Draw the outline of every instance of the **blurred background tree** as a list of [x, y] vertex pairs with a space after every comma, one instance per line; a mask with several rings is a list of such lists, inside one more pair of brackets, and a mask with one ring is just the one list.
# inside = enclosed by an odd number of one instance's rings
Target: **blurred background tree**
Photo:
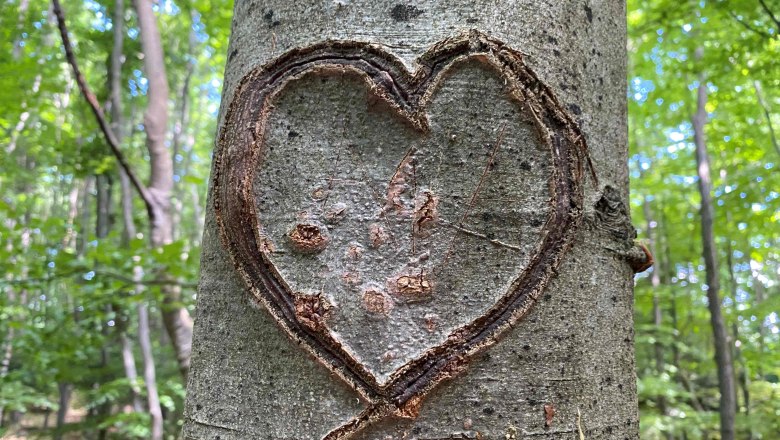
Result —
[[[10, 0], [0, 4], [0, 269], [0, 434], [12, 438], [136, 438], [175, 437], [181, 424], [186, 369], [184, 351], [162, 316], [193, 314], [205, 197], [232, 12], [230, 0], [161, 0], [151, 5], [161, 37], [168, 102], [163, 144], [172, 164], [169, 214], [172, 228], [169, 239], [152, 241], [147, 206], [117, 162], [66, 60], [52, 4], [40, 1]], [[642, 439], [721, 439], [721, 390], [711, 313], [712, 280], [717, 280], [725, 346], [732, 363], [735, 439], [773, 439], [780, 438], [780, 168], [780, 4], [777, 0], [629, 1], [629, 108], [633, 218], [640, 235], [654, 252], [656, 266], [636, 279], [636, 333]], [[140, 182], [150, 182], [151, 168], [144, 114], [150, 102], [150, 81], [137, 10], [146, 1], [62, 0], [75, 57], [132, 170]], [[694, 120], [709, 160], [712, 206], [712, 269], [705, 260], [700, 181]]]

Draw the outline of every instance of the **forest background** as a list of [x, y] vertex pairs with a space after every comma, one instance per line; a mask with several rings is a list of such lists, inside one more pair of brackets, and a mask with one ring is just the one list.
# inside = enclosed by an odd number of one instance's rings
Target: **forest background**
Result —
[[[135, 0], [62, 0], [75, 58], [125, 159], [120, 167], [65, 56], [53, 5], [44, 1], [6, 0], [0, 3], [0, 326], [0, 434], [6, 438], [175, 438], [181, 426], [189, 348], [186, 343], [195, 303], [205, 199], [232, 14], [231, 0]], [[656, 266], [636, 277], [635, 331], [642, 439], [719, 439], [719, 382], [707, 294], [714, 275], [719, 282], [722, 312], [734, 366], [737, 439], [780, 439], [780, 90], [780, 3], [776, 0], [688, 1], [628, 1], [628, 106], [630, 134], [631, 211], [639, 236], [655, 255]], [[714, 271], [708, 279], [703, 250], [700, 181], [693, 121], [702, 121], [712, 183]], [[165, 213], [170, 229], [150, 228], [150, 217], [160, 222], [159, 195], [171, 203]], [[144, 124], [145, 113], [164, 111], [166, 124]], [[149, 22], [161, 30], [158, 47], [150, 43]], [[272, 11], [263, 11], [267, 27], [279, 24]]]

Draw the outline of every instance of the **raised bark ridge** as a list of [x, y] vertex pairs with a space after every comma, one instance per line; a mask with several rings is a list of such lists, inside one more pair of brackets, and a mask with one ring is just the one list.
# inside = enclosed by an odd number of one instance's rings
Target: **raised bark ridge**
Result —
[[[474, 30], [467, 34], [439, 42], [418, 60], [420, 68], [410, 75], [400, 61], [377, 46], [349, 41], [333, 41], [293, 50], [244, 76], [226, 114], [215, 157], [214, 205], [222, 239], [237, 269], [255, 297], [263, 304], [284, 331], [368, 401], [369, 407], [354, 419], [326, 435], [327, 439], [345, 438], [373, 421], [392, 415], [413, 417], [426, 393], [442, 381], [461, 372], [471, 357], [496, 342], [500, 335], [527, 313], [556, 271], [570, 246], [582, 216], [583, 170], [589, 161], [583, 136], [577, 126], [552, 93], [523, 62], [522, 54]], [[495, 69], [504, 79], [510, 95], [531, 120], [539, 140], [549, 155], [549, 204], [538, 241], [522, 269], [491, 307], [469, 322], [449, 333], [445, 339], [393, 371], [385, 380], [378, 380], [376, 372], [354, 356], [353, 351], [328, 328], [327, 317], [334, 312], [325, 295], [295, 292], [274, 261], [275, 237], [266, 234], [254, 193], [256, 173], [266, 155], [266, 139], [272, 103], [292, 81], [311, 74], [334, 72], [357, 74], [365, 80], [374, 96], [391, 107], [399, 116], [422, 135], [431, 127], [425, 113], [430, 100], [452, 65], [473, 59]], [[293, 248], [309, 254], [322, 251], [329, 240], [324, 228], [310, 221], [297, 224], [287, 236]], [[424, 231], [437, 222], [435, 194], [423, 192], [413, 215], [412, 235], [424, 236]], [[423, 273], [397, 277], [397, 294], [427, 294], [435, 289]], [[383, 214], [403, 205], [395, 188], [395, 173], [387, 186], [387, 203], [381, 210]], [[368, 290], [369, 310], [383, 311], [387, 307], [380, 291]], [[382, 228], [377, 227], [369, 233], [373, 244], [384, 240]], [[469, 211], [452, 227], [457, 232], [468, 233], [461, 227]], [[408, 154], [399, 163], [397, 172], [410, 164]], [[505, 133], [503, 128], [492, 149], [497, 150]], [[442, 258], [445, 263], [451, 252], [447, 249]], [[468, 204], [474, 204], [475, 192]], [[498, 240], [484, 236], [494, 244]]]

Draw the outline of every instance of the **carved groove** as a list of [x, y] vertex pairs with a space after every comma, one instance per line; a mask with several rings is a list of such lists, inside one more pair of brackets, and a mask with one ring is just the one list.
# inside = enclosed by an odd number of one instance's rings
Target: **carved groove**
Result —
[[[367, 409], [348, 422], [327, 434], [323, 440], [345, 439], [373, 422], [391, 416], [414, 417], [425, 395], [442, 381], [453, 377], [464, 370], [469, 359], [492, 344], [529, 311], [556, 272], [571, 245], [582, 217], [584, 167], [589, 167], [595, 179], [582, 132], [548, 87], [526, 66], [520, 53], [476, 30], [438, 43], [418, 59], [418, 70], [410, 75], [402, 62], [378, 46], [352, 41], [331, 41], [292, 50], [263, 66], [255, 68], [242, 79], [228, 108], [215, 155], [214, 205], [221, 238], [237, 270], [255, 297], [262, 303], [285, 332], [326, 367], [355, 389], [368, 403]], [[428, 130], [426, 106], [450, 66], [468, 59], [476, 59], [496, 69], [506, 80], [511, 96], [533, 120], [540, 139], [548, 148], [553, 162], [550, 180], [550, 210], [539, 244], [525, 269], [513, 282], [509, 290], [484, 314], [450, 334], [446, 341], [396, 370], [382, 387], [367, 368], [353, 358], [345, 347], [326, 330], [301, 317], [302, 304], [270, 261], [252, 193], [254, 171], [262, 162], [266, 124], [274, 96], [282, 91], [289, 82], [305, 75], [323, 71], [356, 72], [364, 78], [373, 94], [385, 101], [404, 119], [423, 134]]]

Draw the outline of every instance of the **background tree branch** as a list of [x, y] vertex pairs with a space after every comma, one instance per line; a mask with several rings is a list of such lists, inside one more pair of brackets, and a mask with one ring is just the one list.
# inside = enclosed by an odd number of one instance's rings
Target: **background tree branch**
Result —
[[53, 0], [53, 9], [57, 19], [57, 23], [67, 61], [73, 70], [76, 81], [81, 92], [88, 103], [107, 141], [112, 152], [120, 166], [128, 176], [131, 182], [144, 202], [149, 213], [153, 216], [153, 204], [151, 195], [129, 164], [120, 148], [119, 142], [106, 119], [103, 111], [96, 97], [89, 87], [78, 65], [68, 33], [64, 12], [58, 0]]

